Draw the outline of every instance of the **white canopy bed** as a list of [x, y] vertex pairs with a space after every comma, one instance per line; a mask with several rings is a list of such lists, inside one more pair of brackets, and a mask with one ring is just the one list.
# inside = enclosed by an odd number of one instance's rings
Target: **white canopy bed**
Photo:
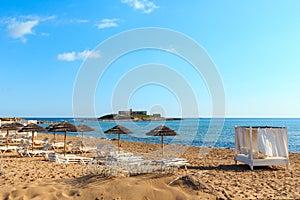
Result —
[[238, 161], [244, 163], [250, 166], [252, 171], [254, 166], [284, 165], [283, 166], [289, 167], [288, 142], [288, 131], [287, 127], [263, 127], [239, 126], [235, 126], [235, 151], [234, 158], [236, 165]]

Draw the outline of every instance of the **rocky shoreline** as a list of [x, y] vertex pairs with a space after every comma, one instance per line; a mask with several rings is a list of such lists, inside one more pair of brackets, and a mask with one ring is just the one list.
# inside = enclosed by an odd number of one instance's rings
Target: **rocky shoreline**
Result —
[[180, 120], [184, 120], [181, 118], [177, 118], [173, 117], [167, 118], [163, 117], [159, 117], [143, 116], [142, 117], [138, 116], [126, 116], [115, 114], [107, 114], [109, 115], [105, 115], [98, 118], [98, 121], [105, 121], [109, 122], [116, 121], [163, 121]]

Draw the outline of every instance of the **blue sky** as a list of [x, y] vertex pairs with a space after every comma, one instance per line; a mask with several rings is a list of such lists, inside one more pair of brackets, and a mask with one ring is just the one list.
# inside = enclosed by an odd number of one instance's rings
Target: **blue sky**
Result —
[[[37, 0], [28, 1], [2, 0], [0, 10], [0, 50], [1, 54], [0, 65], [1, 69], [0, 88], [1, 97], [0, 104], [0, 116], [63, 116], [73, 116], [72, 108], [74, 85], [83, 62], [86, 57], [101, 59], [105, 52], [92, 51], [101, 43], [117, 34], [130, 30], [146, 27], [158, 27], [174, 30], [191, 38], [204, 48], [216, 66], [222, 79], [226, 100], [226, 117], [300, 117], [300, 36], [300, 1], [284, 1], [275, 0], [257, 1], [214, 1], [192, 0], [184, 1], [132, 0], [43, 1]], [[99, 116], [116, 110], [129, 108], [146, 110], [150, 112], [160, 112], [167, 116], [182, 116], [181, 100], [168, 87], [150, 83], [135, 90], [126, 102], [111, 99], [119, 81], [131, 71], [144, 64], [157, 63], [167, 66], [181, 75], [188, 82], [196, 97], [200, 116], [211, 116], [212, 108], [211, 98], [203, 77], [196, 74], [192, 66], [180, 58], [162, 51], [152, 50], [140, 50], [121, 57], [112, 64], [100, 80], [95, 95], [95, 114]], [[184, 117], [197, 117], [193, 114]], [[118, 46], [113, 46], [112, 51]]]

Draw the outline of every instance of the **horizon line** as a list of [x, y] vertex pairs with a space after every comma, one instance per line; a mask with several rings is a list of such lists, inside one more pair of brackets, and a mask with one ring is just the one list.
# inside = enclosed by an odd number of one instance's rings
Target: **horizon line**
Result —
[[[217, 118], [215, 119], [222, 118], [226, 119], [243, 118], [247, 119], [256, 118], [293, 118], [300, 118], [300, 116], [232, 116], [216, 117], [206, 116], [192, 117], [168, 116], [163, 117], [166, 118], [176, 118], [189, 119], [206, 118]], [[80, 117], [68, 116], [12, 116], [14, 117], [6, 116], [2, 116], [1, 118], [15, 118], [13, 117], [20, 118], [72, 118], [76, 119], [87, 118], [99, 118], [100, 116], [97, 117], [93, 116], [84, 116]]]

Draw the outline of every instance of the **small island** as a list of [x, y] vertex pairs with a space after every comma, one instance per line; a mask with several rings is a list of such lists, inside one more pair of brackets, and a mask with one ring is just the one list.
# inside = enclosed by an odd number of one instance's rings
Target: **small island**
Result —
[[176, 120], [182, 120], [182, 118], [166, 118], [161, 116], [161, 114], [155, 114], [149, 115], [148, 116], [147, 111], [134, 111], [131, 109], [128, 111], [119, 111], [118, 114], [109, 114], [102, 116], [97, 119], [100, 121], [157, 121]]

